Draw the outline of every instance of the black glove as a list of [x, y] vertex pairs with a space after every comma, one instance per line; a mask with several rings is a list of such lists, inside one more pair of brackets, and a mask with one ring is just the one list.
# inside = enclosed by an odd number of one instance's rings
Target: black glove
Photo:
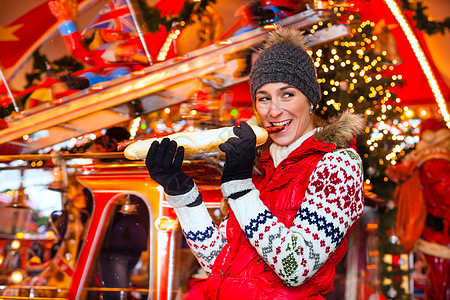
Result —
[[184, 147], [177, 147], [177, 143], [175, 141], [171, 141], [167, 138], [164, 138], [160, 143], [156, 141], [153, 142], [147, 154], [145, 162], [148, 171], [151, 178], [162, 186], [166, 194], [173, 196], [182, 195], [190, 191], [194, 186], [193, 180], [181, 170], [184, 157]]
[[233, 131], [237, 137], [229, 138], [226, 142], [221, 144], [219, 147], [226, 155], [226, 159], [222, 176], [222, 183], [234, 180], [239, 180], [251, 178], [253, 170], [253, 165], [255, 158], [256, 140], [256, 136], [251, 127], [245, 122], [241, 122], [239, 126], [234, 126]]

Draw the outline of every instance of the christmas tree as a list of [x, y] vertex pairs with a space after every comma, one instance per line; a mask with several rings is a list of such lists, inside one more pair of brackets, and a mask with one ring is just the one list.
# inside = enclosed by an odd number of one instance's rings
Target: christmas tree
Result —
[[[366, 119], [366, 129], [357, 138], [357, 150], [362, 159], [366, 182], [372, 186], [372, 191], [385, 200], [391, 199], [395, 184], [386, 177], [385, 170], [390, 164], [394, 164], [413, 147], [415, 141], [412, 127], [408, 118], [408, 109], [397, 105], [398, 100], [394, 89], [402, 84], [402, 77], [394, 74], [394, 66], [397, 62], [388, 53], [377, 48], [377, 36], [373, 35], [375, 24], [369, 21], [361, 22], [354, 15], [348, 14], [348, 22], [352, 28], [349, 36], [341, 40], [337, 40], [321, 46], [311, 52], [316, 68], [323, 95], [318, 112], [326, 117], [334, 116], [347, 109], [359, 114], [363, 114]], [[401, 248], [391, 231], [396, 218], [396, 210], [391, 200], [385, 205], [379, 206], [380, 216], [379, 232], [380, 240], [379, 249], [381, 265], [380, 264], [381, 292], [389, 299], [403, 299], [408, 297], [404, 287], [404, 278], [410, 274], [407, 264], [401, 259]], [[310, 28], [312, 33], [332, 24], [320, 23]]]
[[[407, 121], [404, 108], [396, 105], [398, 100], [393, 90], [402, 83], [401, 76], [387, 75], [388, 72], [392, 73], [394, 61], [388, 60], [386, 50], [376, 55], [375, 44], [377, 37], [373, 35], [374, 23], [367, 21], [362, 23], [358, 21], [352, 15], [348, 18], [352, 28], [351, 35], [343, 39], [334, 41], [321, 46], [311, 52], [316, 68], [322, 91], [322, 100], [318, 109], [319, 114], [328, 117], [336, 115], [347, 109], [359, 114], [363, 114], [366, 119], [366, 129], [357, 139], [357, 150], [362, 158], [366, 183], [373, 185], [373, 192], [383, 198], [390, 197], [394, 186], [388, 180], [384, 173], [385, 168], [399, 157], [403, 155], [410, 142], [407, 138], [411, 127]], [[321, 22], [311, 28], [311, 33], [330, 25]]]

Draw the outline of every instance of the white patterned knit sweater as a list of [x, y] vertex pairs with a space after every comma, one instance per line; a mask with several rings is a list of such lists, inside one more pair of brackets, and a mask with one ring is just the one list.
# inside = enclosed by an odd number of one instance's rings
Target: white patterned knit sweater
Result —
[[[361, 159], [353, 149], [341, 149], [325, 154], [312, 174], [305, 194], [305, 198], [289, 229], [273, 215], [259, 198], [259, 191], [253, 186], [251, 179], [225, 183], [221, 188], [225, 198], [236, 191], [236, 185], [242, 186], [242, 191], [251, 187], [251, 191], [236, 200], [229, 199], [229, 203], [244, 233], [257, 252], [288, 286], [298, 286], [314, 275], [335, 250], [362, 213], [364, 208], [363, 195], [363, 173]], [[210, 272], [218, 254], [226, 242], [225, 234], [226, 220], [219, 227], [215, 226], [206, 209], [205, 204], [195, 207], [179, 207], [175, 209], [187, 240], [194, 254], [206, 271]], [[282, 154], [287, 157], [290, 151]]]

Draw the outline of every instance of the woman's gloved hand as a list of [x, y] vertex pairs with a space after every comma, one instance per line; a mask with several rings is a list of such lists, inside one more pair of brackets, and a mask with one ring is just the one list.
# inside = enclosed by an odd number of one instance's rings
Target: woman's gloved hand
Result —
[[[148, 171], [151, 178], [162, 186], [166, 194], [170, 196], [177, 196], [184, 195], [192, 191], [195, 186], [194, 181], [186, 174], [181, 169], [184, 157], [184, 147], [177, 147], [177, 143], [166, 138], [164, 138], [160, 143], [156, 141], [153, 142], [147, 154], [145, 162]], [[198, 190], [194, 198], [190, 197], [166, 197], [170, 204], [176, 207], [183, 206], [188, 206], [194, 202], [195, 202], [198, 196]]]
[[222, 178], [222, 183], [234, 180], [241, 180], [251, 178], [253, 170], [253, 165], [255, 158], [256, 140], [256, 136], [251, 127], [245, 122], [241, 122], [239, 126], [234, 126], [233, 131], [237, 137], [230, 138], [224, 143], [219, 146], [221, 151], [225, 152], [226, 156]]

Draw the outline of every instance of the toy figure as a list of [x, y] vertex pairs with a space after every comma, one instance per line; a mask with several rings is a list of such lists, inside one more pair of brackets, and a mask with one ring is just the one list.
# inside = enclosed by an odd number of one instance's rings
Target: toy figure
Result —
[[[297, 10], [299, 1], [293, 0], [281, 0], [277, 1], [253, 1], [240, 7], [235, 13], [236, 18], [240, 16], [242, 27], [233, 34], [238, 35], [254, 29], [258, 27], [278, 22], [280, 20], [290, 16]], [[252, 50], [244, 50], [241, 54], [243, 57], [243, 62], [234, 75], [236, 77], [243, 77], [248, 75], [251, 69], [252, 55]]]
[[292, 15], [296, 10], [298, 6], [299, 1], [291, 0], [282, 0], [280, 1], [253, 1], [247, 4], [242, 6], [236, 11], [235, 15], [242, 18], [243, 28], [240, 29], [234, 34], [237, 35], [255, 28], [280, 21], [282, 19]]
[[[401, 227], [405, 235], [399, 236], [402, 245], [406, 242], [406, 252], [410, 251], [415, 244], [416, 248], [423, 253], [428, 265], [428, 279], [426, 289], [426, 299], [450, 299], [450, 131], [444, 123], [434, 119], [429, 119], [421, 122], [421, 141], [417, 144], [416, 149], [405, 157], [404, 161], [400, 164], [389, 168], [386, 173], [390, 178], [398, 183], [394, 200], [397, 201], [398, 211], [396, 227]], [[406, 201], [399, 202], [403, 197]], [[416, 217], [419, 213], [422, 217]], [[404, 218], [405, 222], [401, 223]]]
[[[82, 241], [85, 227], [83, 222], [87, 221], [83, 211], [86, 208], [84, 198], [80, 193], [84, 187], [74, 179], [71, 183], [67, 197], [67, 201], [63, 213], [59, 215], [58, 223], [54, 229], [61, 239], [58, 249], [54, 257], [45, 264], [45, 268], [37, 275], [26, 279], [22, 284], [26, 286], [42, 286], [55, 287], [55, 289], [36, 289], [34, 296], [49, 298], [60, 298], [65, 296], [65, 290], [70, 284]], [[20, 290], [6, 289], [2, 292], [2, 296], [29, 296], [29, 291], [25, 289]], [[61, 286], [61, 289], [56, 288]]]
[[[58, 27], [59, 31], [65, 42], [67, 49], [71, 52], [72, 56], [81, 62], [97, 67], [107, 69], [101, 74], [93, 72], [88, 72], [76, 77], [69, 74], [61, 77], [62, 80], [66, 82], [69, 88], [78, 90], [86, 88], [94, 84], [118, 78], [131, 72], [133, 67], [137, 67], [151, 63], [145, 53], [141, 41], [138, 36], [134, 33], [132, 28], [122, 25], [124, 14], [114, 20], [120, 25], [113, 29], [101, 28], [96, 30], [93, 40], [87, 48], [83, 42], [83, 35], [77, 32], [73, 21], [74, 17], [73, 8], [73, 1], [62, 2], [55, 0], [49, 1], [49, 8], [53, 14], [61, 23]], [[155, 57], [166, 38], [166, 32], [162, 30], [153, 34], [147, 33], [144, 37], [146, 43], [153, 46], [150, 50]], [[173, 48], [168, 52], [167, 59], [174, 56]], [[128, 63], [128, 66], [121, 66], [121, 63]], [[116, 1], [112, 4], [107, 4], [108, 7], [120, 1]]]

